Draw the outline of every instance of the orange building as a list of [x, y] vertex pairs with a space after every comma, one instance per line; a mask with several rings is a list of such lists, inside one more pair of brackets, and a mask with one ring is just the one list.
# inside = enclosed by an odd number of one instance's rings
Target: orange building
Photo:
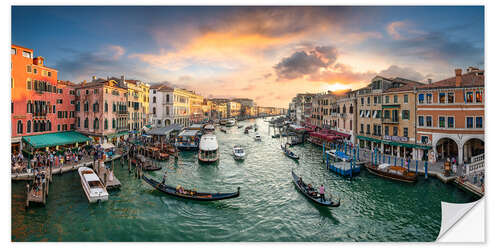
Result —
[[74, 87], [72, 83], [57, 80], [57, 70], [44, 66], [44, 58], [40, 56], [34, 58], [34, 50], [15, 45], [11, 45], [11, 52], [11, 139], [12, 151], [22, 150], [21, 140], [23, 136], [51, 133], [52, 132], [74, 130], [75, 115], [74, 110]]
[[432, 151], [428, 152], [423, 150], [419, 150], [419, 157], [427, 158], [431, 161], [440, 161], [448, 158], [456, 158], [458, 164], [468, 163], [472, 157], [484, 153], [484, 70], [480, 70], [476, 68], [469, 67], [464, 75], [461, 69], [456, 69], [454, 77], [417, 87], [417, 144], [423, 145], [432, 146]]

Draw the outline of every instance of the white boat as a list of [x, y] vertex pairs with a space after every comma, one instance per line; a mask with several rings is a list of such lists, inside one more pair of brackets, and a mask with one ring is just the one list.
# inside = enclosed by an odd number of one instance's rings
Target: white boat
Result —
[[219, 159], [219, 155], [218, 144], [216, 136], [213, 134], [206, 134], [201, 137], [200, 142], [199, 148], [198, 159], [203, 162], [215, 162]]
[[204, 133], [211, 133], [215, 131], [215, 126], [211, 124], [206, 124], [204, 127]]
[[262, 139], [260, 135], [259, 134], [255, 134], [255, 138], [254, 136], [255, 141], [261, 141]]
[[93, 203], [101, 201], [108, 201], [108, 193], [105, 187], [99, 178], [91, 168], [85, 167], [80, 167], [78, 170], [81, 180], [82, 187], [86, 196], [87, 196], [89, 203]]
[[219, 121], [220, 125], [225, 126], [228, 120], [226, 119], [222, 119]]
[[242, 146], [240, 145], [235, 145], [233, 148], [233, 155], [236, 160], [242, 160], [245, 158], [245, 154], [246, 155], [244, 150]]
[[228, 119], [225, 125], [228, 127], [231, 127], [235, 125], [236, 124], [236, 120], [233, 118], [229, 118], [231, 119]]

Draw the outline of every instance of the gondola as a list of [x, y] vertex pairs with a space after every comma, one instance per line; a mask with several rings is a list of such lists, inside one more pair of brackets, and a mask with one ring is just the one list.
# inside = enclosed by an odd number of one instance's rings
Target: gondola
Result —
[[270, 137], [274, 138], [280, 138], [280, 134], [275, 134]]
[[299, 177], [292, 171], [292, 175], [293, 181], [295, 185], [300, 191], [303, 194], [309, 199], [315, 203], [322, 206], [335, 207], [341, 206], [340, 205], [340, 197], [338, 201], [334, 202], [325, 198], [325, 201], [321, 201], [321, 199], [318, 194], [315, 196], [311, 195], [306, 189], [306, 184], [302, 183], [303, 184], [299, 184]]
[[162, 184], [151, 178], [149, 178], [144, 175], [142, 175], [143, 180], [158, 190], [167, 194], [177, 197], [186, 199], [202, 201], [211, 201], [227, 199], [234, 198], [238, 197], [240, 193], [240, 188], [239, 186], [237, 192], [231, 193], [206, 193], [198, 192], [190, 190], [184, 190], [184, 193], [177, 192], [176, 188], [166, 185]]
[[282, 144], [281, 148], [284, 154], [289, 157], [295, 160], [299, 160], [299, 156], [297, 155], [293, 152], [289, 150], [287, 150]]

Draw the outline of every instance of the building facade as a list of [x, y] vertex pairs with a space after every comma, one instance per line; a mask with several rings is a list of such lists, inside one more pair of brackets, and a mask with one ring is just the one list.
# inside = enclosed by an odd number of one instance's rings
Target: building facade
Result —
[[447, 79], [419, 87], [416, 100], [417, 110], [417, 134], [416, 139], [418, 144], [429, 147], [429, 150], [421, 150], [418, 152], [419, 156], [430, 161], [440, 161], [450, 158], [455, 158], [459, 164], [468, 163], [473, 157], [484, 153], [484, 71], [470, 66], [463, 75], [461, 69], [455, 69], [455, 76]]
[[145, 125], [149, 124], [149, 97], [150, 85], [138, 80], [125, 80], [123, 75], [120, 80], [122, 82], [127, 86], [128, 92], [127, 98], [128, 116], [128, 129], [138, 131], [142, 129]]
[[83, 82], [76, 87], [76, 130], [92, 138], [96, 141], [101, 143], [108, 140], [124, 137], [128, 130], [128, 107], [127, 100], [128, 92], [127, 87], [112, 79], [106, 80], [93, 77], [91, 82]]
[[69, 82], [58, 81], [57, 76], [58, 70], [45, 66], [43, 57], [34, 57], [34, 50], [15, 45], [11, 45], [11, 143], [13, 152], [22, 150], [22, 145], [21, 140], [23, 136], [43, 134], [70, 130], [74, 129], [75, 118], [74, 101], [75, 97], [73, 84]]

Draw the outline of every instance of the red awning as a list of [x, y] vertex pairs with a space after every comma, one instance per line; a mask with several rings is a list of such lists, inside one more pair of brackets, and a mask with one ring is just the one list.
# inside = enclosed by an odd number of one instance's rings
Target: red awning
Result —
[[334, 131], [336, 135], [347, 138], [351, 136], [348, 134], [336, 131]]

